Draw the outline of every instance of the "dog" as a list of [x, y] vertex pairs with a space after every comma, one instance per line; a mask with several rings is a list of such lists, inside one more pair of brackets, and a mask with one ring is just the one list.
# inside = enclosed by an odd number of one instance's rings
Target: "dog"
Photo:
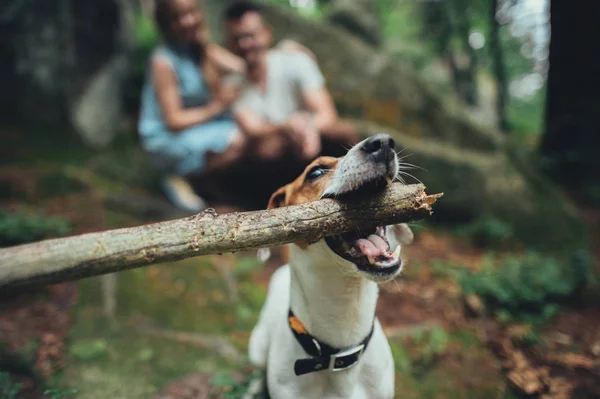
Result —
[[[249, 341], [249, 358], [253, 366], [266, 371], [266, 389], [270, 398], [277, 399], [302, 398], [319, 398], [386, 399], [394, 397], [394, 364], [389, 344], [375, 315], [379, 284], [392, 280], [400, 274], [403, 266], [400, 256], [401, 244], [410, 244], [414, 235], [405, 223], [390, 226], [327, 237], [315, 243], [295, 243], [288, 246], [289, 263], [276, 270], [270, 280], [267, 297]], [[374, 193], [384, 188], [397, 177], [399, 170], [398, 158], [394, 150], [394, 140], [387, 134], [378, 134], [362, 141], [340, 158], [320, 157], [310, 164], [296, 180], [273, 193], [268, 204], [269, 209], [327, 198], [351, 200], [354, 195]]]

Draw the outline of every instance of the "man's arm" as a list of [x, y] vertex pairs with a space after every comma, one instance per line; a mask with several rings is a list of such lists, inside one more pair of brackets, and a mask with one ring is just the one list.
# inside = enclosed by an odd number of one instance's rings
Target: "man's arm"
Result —
[[274, 124], [267, 121], [251, 110], [243, 108], [245, 109], [239, 109], [235, 111], [235, 118], [238, 125], [244, 134], [251, 138], [255, 138], [281, 134], [285, 133], [286, 129], [285, 124]]
[[330, 95], [325, 87], [319, 89], [303, 92], [303, 97], [305, 105], [312, 115], [314, 127], [318, 130], [325, 128], [334, 124], [338, 119], [338, 115]]
[[294, 66], [299, 84], [301, 89], [304, 105], [311, 114], [313, 119], [314, 127], [319, 130], [331, 125], [337, 121], [338, 115], [331, 97], [325, 85], [325, 80], [315, 60], [300, 52], [295, 55]]

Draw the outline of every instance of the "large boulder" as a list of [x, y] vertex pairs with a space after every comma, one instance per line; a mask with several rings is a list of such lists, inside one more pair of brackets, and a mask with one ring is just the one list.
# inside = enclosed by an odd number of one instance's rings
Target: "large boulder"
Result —
[[368, 44], [375, 46], [379, 46], [381, 42], [381, 34], [379, 28], [379, 23], [374, 11], [375, 6], [374, 1], [366, 0], [353, 1], [341, 0], [334, 0], [328, 5], [326, 15], [327, 20], [333, 24], [347, 31]]

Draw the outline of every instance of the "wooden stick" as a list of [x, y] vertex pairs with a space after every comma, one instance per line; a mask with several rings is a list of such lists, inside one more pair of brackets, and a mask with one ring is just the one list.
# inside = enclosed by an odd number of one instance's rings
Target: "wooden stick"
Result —
[[432, 214], [431, 206], [442, 194], [426, 195], [423, 184], [405, 185], [396, 182], [381, 192], [366, 199], [348, 202], [325, 199], [304, 204], [268, 210], [217, 215], [212, 209], [190, 217], [146, 225], [42, 241], [8, 248], [0, 249], [0, 293], [8, 289], [30, 285], [45, 285], [69, 281], [170, 261], [202, 255], [249, 250], [295, 242], [315, 242], [323, 237], [357, 229], [414, 221]]

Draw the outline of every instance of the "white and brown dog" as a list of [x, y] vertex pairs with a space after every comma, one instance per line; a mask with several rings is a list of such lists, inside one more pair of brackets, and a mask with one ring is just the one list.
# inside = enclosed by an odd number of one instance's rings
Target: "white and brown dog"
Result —
[[[394, 366], [390, 346], [375, 315], [379, 283], [391, 280], [401, 273], [400, 244], [411, 243], [413, 234], [406, 224], [379, 227], [370, 231], [350, 232], [326, 238], [312, 244], [296, 243], [289, 246], [289, 263], [279, 268], [271, 278], [267, 298], [249, 342], [249, 357], [253, 365], [266, 370], [267, 389], [270, 397], [276, 399], [305, 398], [348, 398], [359, 399], [394, 398]], [[320, 157], [308, 166], [299, 178], [275, 192], [270, 199], [269, 208], [298, 204], [329, 197], [349, 199], [358, 192], [367, 193], [382, 189], [397, 176], [399, 168], [393, 140], [389, 135], [379, 134], [363, 141], [355, 146], [342, 158]]]

